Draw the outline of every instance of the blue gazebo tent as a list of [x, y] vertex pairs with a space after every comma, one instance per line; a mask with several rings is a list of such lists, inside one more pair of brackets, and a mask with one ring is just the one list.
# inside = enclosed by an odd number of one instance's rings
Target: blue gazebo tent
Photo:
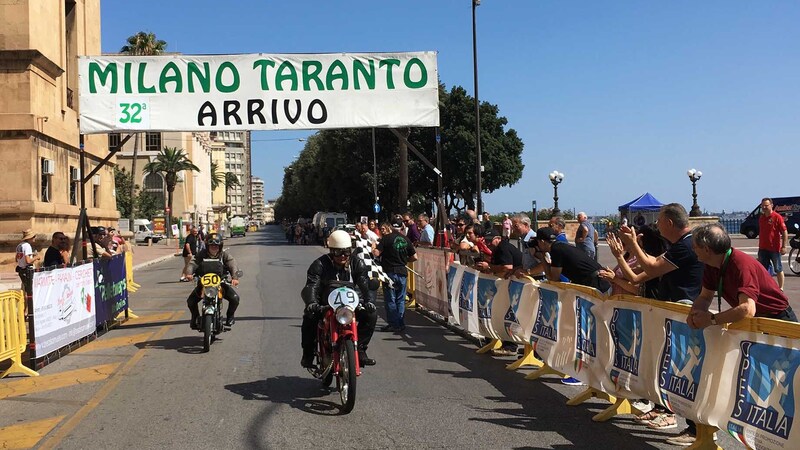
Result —
[[657, 218], [659, 209], [665, 205], [659, 201], [649, 193], [647, 192], [637, 198], [619, 207], [620, 214], [621, 218], [628, 218], [629, 222], [638, 226], [646, 224], [653, 223]]

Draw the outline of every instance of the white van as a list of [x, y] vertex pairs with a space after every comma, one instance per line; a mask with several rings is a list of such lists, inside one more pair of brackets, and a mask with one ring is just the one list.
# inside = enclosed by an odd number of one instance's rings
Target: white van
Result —
[[338, 226], [347, 224], [347, 218], [346, 213], [334, 212], [317, 212], [315, 215], [312, 223], [315, 227], [317, 234], [320, 239], [323, 237], [323, 227], [327, 224], [330, 233]]
[[151, 242], [155, 244], [165, 236], [159, 234], [155, 234], [153, 230], [153, 226], [149, 219], [135, 219], [134, 224], [134, 241], [137, 243], [146, 243]]

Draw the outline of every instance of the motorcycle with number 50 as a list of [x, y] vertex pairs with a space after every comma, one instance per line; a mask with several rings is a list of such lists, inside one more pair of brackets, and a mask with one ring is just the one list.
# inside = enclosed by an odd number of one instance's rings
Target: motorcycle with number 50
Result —
[[324, 386], [330, 386], [335, 376], [337, 389], [340, 395], [342, 406], [341, 410], [344, 415], [351, 412], [355, 404], [356, 394], [356, 378], [361, 375], [357, 349], [358, 337], [356, 315], [356, 309], [360, 307], [360, 299], [350, 282], [334, 282], [329, 287], [326, 305], [322, 309], [323, 318], [319, 322], [317, 333], [317, 348], [315, 352], [315, 367], [309, 368], [309, 372], [316, 378], [321, 379]]
[[[202, 287], [202, 300], [200, 306], [200, 326], [198, 330], [203, 333], [203, 351], [208, 352], [212, 343], [216, 340], [218, 335], [225, 331], [229, 331], [231, 329], [224, 326], [224, 322], [222, 314], [223, 290], [230, 285], [230, 273], [225, 273], [225, 269], [222, 261], [217, 259], [211, 259], [202, 261], [202, 268], [204, 275], [199, 279]], [[237, 271], [237, 278], [242, 277], [242, 271]]]
[[796, 223], [794, 224], [795, 232], [795, 236], [790, 239], [790, 246], [791, 248], [788, 255], [788, 265], [791, 271], [796, 275], [800, 275], [800, 226]]

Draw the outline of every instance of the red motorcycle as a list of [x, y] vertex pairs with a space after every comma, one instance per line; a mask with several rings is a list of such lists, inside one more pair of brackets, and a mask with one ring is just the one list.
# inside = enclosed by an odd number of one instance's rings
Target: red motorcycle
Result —
[[355, 313], [360, 304], [359, 297], [351, 283], [338, 282], [329, 286], [330, 291], [327, 297], [327, 305], [322, 308], [323, 319], [319, 323], [317, 333], [317, 346], [315, 357], [315, 367], [307, 369], [313, 376], [322, 380], [323, 386], [329, 386], [335, 376], [336, 382], [342, 405], [341, 412], [345, 414], [351, 412], [355, 404], [356, 394], [356, 381], [361, 372], [356, 349], [358, 340], [357, 323]]

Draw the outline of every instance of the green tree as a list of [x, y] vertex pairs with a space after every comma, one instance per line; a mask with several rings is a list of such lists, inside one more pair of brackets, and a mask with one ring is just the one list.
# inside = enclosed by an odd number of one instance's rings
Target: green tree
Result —
[[224, 173], [220, 169], [217, 163], [212, 161], [210, 164], [211, 186], [211, 190], [214, 191], [221, 185], [225, 182], [226, 177]]
[[167, 198], [168, 212], [165, 216], [168, 218], [167, 229], [168, 237], [171, 236], [171, 227], [169, 221], [170, 213], [173, 212], [173, 201], [174, 191], [178, 181], [178, 173], [185, 171], [193, 171], [200, 172], [200, 169], [191, 162], [183, 149], [179, 149], [175, 147], [165, 147], [159, 153], [154, 160], [145, 165], [144, 169], [145, 173], [150, 174], [158, 173], [164, 176], [166, 184], [168, 197]]
[[123, 168], [113, 167], [114, 175], [116, 199], [117, 208], [121, 217], [126, 217], [130, 215], [131, 207], [132, 207], [130, 194], [132, 190], [133, 181], [132, 180], [132, 175]]
[[[161, 55], [165, 50], [168, 44], [165, 41], [157, 39], [154, 33], [141, 31], [128, 37], [125, 45], [120, 49], [120, 53], [128, 55], [143, 56]], [[131, 174], [136, 174], [136, 170], [138, 154], [138, 150], [141, 134], [134, 137], [134, 144]], [[131, 204], [128, 213], [122, 216], [129, 216], [130, 224], [130, 229], [133, 229], [133, 225], [135, 218], [136, 208], [136, 204]], [[128, 199], [132, 199], [136, 197], [135, 193], [136, 185], [131, 182], [129, 190]]]
[[237, 175], [231, 172], [226, 172], [223, 180], [225, 187], [226, 195], [226, 199], [230, 189], [235, 186], [241, 186], [241, 183]]

